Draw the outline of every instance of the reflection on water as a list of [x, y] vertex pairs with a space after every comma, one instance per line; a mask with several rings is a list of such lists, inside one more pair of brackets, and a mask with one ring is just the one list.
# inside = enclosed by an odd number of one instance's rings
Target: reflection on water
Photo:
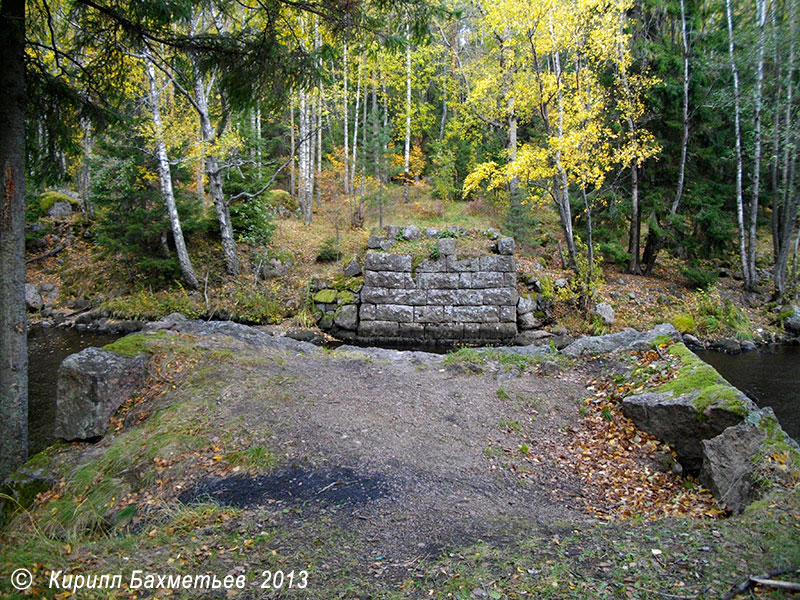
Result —
[[766, 351], [756, 351], [735, 355], [707, 350], [695, 350], [697, 355], [712, 366], [727, 380], [745, 393], [761, 407], [771, 407], [785, 431], [796, 440], [800, 440], [800, 347], [792, 346], [778, 346]]
[[28, 373], [29, 407], [29, 454], [31, 455], [42, 450], [55, 441], [54, 437], [57, 373], [61, 361], [68, 356], [90, 346], [102, 346], [117, 340], [119, 335], [101, 334], [86, 331], [82, 332], [71, 329], [49, 328], [37, 328], [30, 329], [28, 336], [28, 352], [29, 366]]

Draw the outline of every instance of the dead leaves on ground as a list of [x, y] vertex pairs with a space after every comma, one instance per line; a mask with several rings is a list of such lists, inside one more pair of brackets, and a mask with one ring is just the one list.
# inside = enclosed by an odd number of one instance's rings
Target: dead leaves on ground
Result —
[[586, 413], [582, 428], [577, 431], [569, 444], [572, 470], [579, 475], [584, 486], [583, 500], [586, 512], [603, 519], [641, 517], [653, 519], [666, 516], [718, 517], [725, 512], [707, 489], [702, 488], [695, 479], [683, 477], [672, 472], [661, 472], [657, 466], [657, 455], [673, 452], [654, 437], [638, 429], [621, 413], [620, 400], [630, 393], [665, 382], [673, 377], [677, 364], [656, 350], [641, 354], [637, 362], [637, 373], [647, 373], [648, 378], [635, 384], [627, 383], [617, 384], [610, 380], [596, 381], [591, 388], [595, 394], [584, 401]]

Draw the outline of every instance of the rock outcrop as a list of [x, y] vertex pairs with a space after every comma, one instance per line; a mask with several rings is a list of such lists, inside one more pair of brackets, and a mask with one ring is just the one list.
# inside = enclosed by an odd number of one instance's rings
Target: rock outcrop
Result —
[[144, 355], [128, 358], [100, 348], [88, 348], [63, 360], [58, 372], [55, 436], [67, 440], [83, 440], [101, 437], [106, 433], [110, 417], [145, 379], [147, 364]]
[[793, 485], [800, 477], [800, 447], [784, 432], [770, 407], [751, 412], [743, 422], [727, 429], [715, 438], [703, 441], [703, 463], [700, 475], [701, 482], [734, 512], [740, 512], [749, 504], [759, 498], [763, 492], [775, 485]]
[[783, 320], [783, 326], [785, 330], [797, 336], [800, 336], [800, 307], [793, 305], [787, 309], [787, 315]]
[[620, 352], [645, 351], [652, 348], [653, 344], [661, 338], [665, 341], [673, 340], [678, 341], [682, 338], [679, 333], [671, 324], [661, 324], [648, 331], [642, 332], [631, 329], [616, 333], [599, 336], [592, 336], [581, 338], [571, 343], [563, 349], [562, 353], [570, 357], [575, 358], [582, 356], [587, 356]]
[[748, 410], [756, 408], [750, 399], [737, 390], [738, 405], [730, 402], [727, 396], [723, 399], [712, 396], [708, 398], [702, 397], [703, 391], [697, 390], [682, 395], [671, 391], [660, 393], [646, 393], [627, 397], [622, 400], [623, 414], [630, 419], [641, 429], [670, 444], [675, 451], [682, 466], [691, 473], [698, 473], [703, 463], [703, 441], [716, 437], [729, 427], [739, 424], [744, 418]]
[[711, 366], [703, 362], [682, 344], [673, 344], [667, 353], [680, 359], [680, 367], [676, 378], [645, 393], [627, 397], [622, 400], [622, 412], [640, 428], [668, 443], [674, 449], [683, 468], [693, 474], [699, 474], [702, 483], [732, 510], [738, 512], [758, 498], [776, 482], [795, 482], [800, 480], [800, 448], [781, 428], [771, 409], [759, 409], [747, 396], [724, 380]]

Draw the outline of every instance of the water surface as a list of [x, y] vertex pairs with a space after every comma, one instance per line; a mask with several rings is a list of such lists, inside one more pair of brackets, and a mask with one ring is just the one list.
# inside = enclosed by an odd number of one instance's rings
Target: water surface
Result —
[[110, 343], [119, 338], [119, 335], [107, 334], [69, 329], [36, 327], [28, 331], [28, 344], [29, 444], [29, 455], [39, 452], [55, 441], [53, 434], [55, 424], [57, 373], [62, 360], [68, 356], [90, 346], [99, 347]]
[[697, 355], [716, 369], [723, 377], [750, 397], [761, 407], [771, 406], [783, 428], [792, 437], [800, 442], [800, 346], [777, 346], [767, 351], [755, 351], [734, 355], [708, 350], [694, 350]]

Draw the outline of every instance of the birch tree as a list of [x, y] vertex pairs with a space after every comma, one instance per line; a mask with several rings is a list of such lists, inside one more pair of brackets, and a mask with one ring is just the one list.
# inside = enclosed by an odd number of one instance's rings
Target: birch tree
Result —
[[147, 49], [143, 55], [149, 91], [149, 103], [154, 129], [154, 135], [155, 151], [158, 163], [159, 181], [162, 197], [165, 203], [167, 211], [179, 266], [184, 280], [191, 289], [199, 289], [199, 283], [196, 277], [185, 243], [175, 200], [172, 182], [171, 168], [164, 138], [164, 127], [160, 110], [160, 93], [152, 56]]

